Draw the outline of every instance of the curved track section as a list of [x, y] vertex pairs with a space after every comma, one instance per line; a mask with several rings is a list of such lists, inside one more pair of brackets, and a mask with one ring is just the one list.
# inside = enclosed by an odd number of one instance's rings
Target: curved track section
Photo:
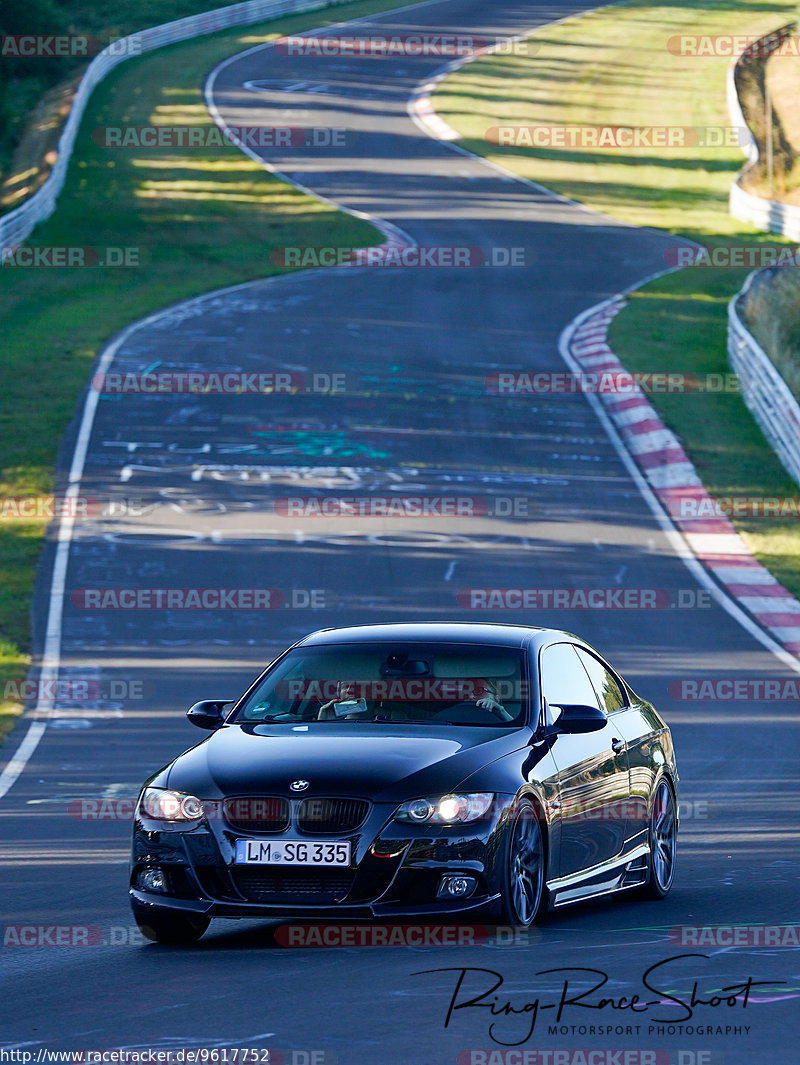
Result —
[[[494, 1048], [489, 1009], [463, 1009], [444, 1027], [456, 967], [482, 967], [505, 977], [498, 1002], [558, 1001], [568, 965], [607, 973], [606, 994], [631, 997], [649, 964], [695, 953], [663, 970], [663, 1009], [635, 1018], [629, 1008], [568, 1006], [554, 1035], [555, 1008], [544, 1014], [526, 1041], [530, 1011], [493, 1030], [500, 1041], [541, 1048], [659, 1049], [678, 1062], [678, 1051], [714, 1051], [725, 1061], [791, 1062], [797, 964], [788, 950], [682, 946], [670, 928], [723, 923], [781, 924], [796, 919], [798, 718], [790, 701], [722, 703], [676, 699], [680, 679], [724, 677], [785, 682], [796, 677], [715, 604], [698, 607], [698, 591], [589, 404], [581, 394], [499, 395], [491, 389], [497, 372], [565, 372], [557, 338], [579, 312], [661, 268], [668, 237], [633, 229], [507, 178], [475, 158], [457, 156], [421, 133], [406, 112], [409, 95], [442, 61], [438, 58], [291, 58], [261, 47], [225, 64], [212, 79], [213, 106], [228, 125], [342, 127], [358, 134], [336, 152], [269, 151], [263, 162], [323, 196], [401, 228], [421, 249], [481, 249], [483, 265], [405, 268], [343, 266], [258, 282], [173, 307], [126, 332], [111, 368], [118, 373], [286, 373], [295, 392], [101, 394], [88, 444], [82, 494], [117, 498], [118, 512], [76, 524], [69, 554], [61, 640], [61, 677], [93, 678], [97, 699], [57, 705], [43, 739], [3, 803], [4, 839], [0, 852], [6, 909], [27, 925], [91, 926], [107, 945], [3, 950], [3, 996], [13, 1006], [2, 1039], [27, 1048], [271, 1046], [300, 1065], [299, 1051], [325, 1050], [324, 1062], [450, 1063], [471, 1048]], [[574, 629], [612, 657], [636, 688], [662, 708], [674, 729], [683, 783], [679, 878], [668, 901], [613, 903], [558, 912], [527, 938], [459, 947], [279, 950], [259, 924], [219, 925], [194, 949], [178, 952], [132, 946], [126, 894], [127, 822], [81, 820], [81, 800], [130, 798], [145, 775], [193, 740], [180, 712], [197, 698], [233, 696], [275, 649], [310, 629], [328, 625], [423, 618], [522, 621]], [[470, 32], [491, 39], [519, 34], [581, 8], [532, 0], [443, 0], [326, 31], [332, 33]], [[261, 591], [261, 609], [155, 609], [155, 591], [193, 588]], [[786, 982], [721, 1007], [697, 1006], [693, 1020], [668, 996], [728, 987], [750, 978]], [[566, 590], [568, 604], [523, 611], [488, 589]], [[149, 608], [95, 609], [84, 592], [100, 588], [150, 593]], [[575, 590], [608, 589], [608, 609], [576, 609]], [[384, 512], [324, 516], [325, 500], [343, 499]], [[655, 592], [656, 609], [620, 608], [624, 591]], [[499, 249], [523, 249], [522, 266], [485, 265]], [[570, 987], [588, 989], [598, 977], [570, 973]], [[422, 514], [399, 513], [408, 500], [429, 501]], [[703, 1030], [668, 1031], [669, 1021]], [[51, 574], [43, 568], [40, 606]]]

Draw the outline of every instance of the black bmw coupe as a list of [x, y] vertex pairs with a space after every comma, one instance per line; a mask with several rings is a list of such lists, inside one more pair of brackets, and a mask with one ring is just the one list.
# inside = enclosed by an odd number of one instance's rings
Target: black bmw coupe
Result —
[[305, 637], [272, 662], [238, 700], [204, 700], [189, 709], [188, 719], [211, 734], [151, 777], [140, 792], [135, 812], [130, 887], [134, 916], [145, 936], [158, 942], [187, 943], [201, 937], [212, 917], [432, 919], [477, 915], [525, 927], [546, 909], [634, 888], [651, 898], [664, 898], [673, 883], [676, 854], [678, 777], [670, 730], [651, 704], [639, 698], [598, 652], [575, 636], [557, 630], [503, 625], [423, 623], [327, 629]]

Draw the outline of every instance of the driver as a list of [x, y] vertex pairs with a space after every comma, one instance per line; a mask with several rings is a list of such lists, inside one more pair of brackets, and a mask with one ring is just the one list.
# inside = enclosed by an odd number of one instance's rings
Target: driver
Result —
[[[365, 696], [359, 696], [359, 690], [364, 690], [363, 682], [339, 680], [337, 684], [337, 696], [320, 706], [316, 720], [351, 720], [360, 721], [377, 720], [408, 721], [408, 714], [401, 708], [391, 706], [387, 708], [382, 702], [378, 701], [370, 709]], [[352, 710], [346, 706], [341, 704], [352, 704]]]
[[497, 688], [496, 683], [488, 679], [479, 679], [474, 682], [473, 689], [472, 698], [478, 707], [495, 713], [502, 717], [510, 717], [504, 706], [499, 701], [497, 697]]
[[[355, 681], [339, 680], [337, 684], [337, 693], [336, 697], [323, 704], [318, 710], [317, 720], [329, 720], [333, 719], [346, 720], [360, 719], [364, 714], [366, 707], [366, 701], [359, 701], [358, 686]], [[335, 708], [336, 704], [354, 702], [353, 712], [344, 714], [337, 714]]]

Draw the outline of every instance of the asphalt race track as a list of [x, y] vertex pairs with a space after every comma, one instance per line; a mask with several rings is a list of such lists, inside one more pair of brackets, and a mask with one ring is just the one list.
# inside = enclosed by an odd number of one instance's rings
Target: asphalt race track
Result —
[[[624, 226], [517, 182], [428, 138], [407, 115], [408, 96], [444, 61], [440, 58], [291, 57], [261, 47], [223, 66], [213, 82], [213, 103], [229, 126], [297, 126], [354, 130], [345, 148], [264, 150], [265, 161], [327, 198], [392, 223], [425, 248], [523, 249], [524, 265], [408, 268], [345, 267], [294, 273], [170, 309], [127, 334], [112, 365], [115, 371], [291, 373], [300, 390], [291, 394], [102, 394], [90, 439], [82, 495], [117, 501], [116, 511], [77, 522], [69, 555], [61, 643], [61, 679], [93, 680], [91, 701], [63, 699], [27, 766], [0, 804], [4, 924], [89, 928], [88, 942], [3, 947], [0, 1047], [25, 1049], [268, 1047], [296, 1065], [447, 1065], [481, 1060], [470, 1049], [656, 1051], [659, 1064], [782, 1065], [797, 1061], [798, 952], [782, 945], [692, 945], [681, 926], [797, 924], [799, 717], [792, 701], [717, 702], [676, 700], [674, 680], [711, 677], [796, 679], [796, 675], [718, 607], [698, 600], [699, 588], [652, 515], [583, 395], [494, 395], [486, 378], [503, 371], [564, 371], [557, 338], [577, 313], [663, 267], [669, 237]], [[145, 776], [200, 738], [182, 715], [197, 698], [234, 696], [275, 651], [309, 630], [332, 625], [420, 619], [488, 620], [550, 625], [577, 632], [607, 654], [639, 692], [659, 706], [673, 729], [682, 779], [678, 874], [673, 893], [662, 904], [628, 900], [561, 910], [527, 935], [443, 945], [290, 949], [278, 946], [264, 922], [216, 922], [197, 946], [184, 950], [145, 945], [135, 933], [127, 899], [129, 815], [90, 820], [91, 802], [132, 799]], [[339, 34], [468, 31], [490, 39], [523, 33], [584, 6], [523, 0], [444, 0], [354, 23]], [[470, 589], [658, 589], [659, 609], [470, 609]], [[273, 609], [91, 609], [84, 590], [97, 589], [268, 589]], [[287, 499], [441, 497], [461, 499], [464, 513], [327, 517], [293, 510]], [[519, 1012], [492, 1015], [488, 1007], [446, 1011], [463, 967], [493, 970], [505, 979], [496, 999]], [[596, 986], [598, 974], [545, 972], [566, 967], [600, 970], [609, 977], [602, 991], [564, 1008], [557, 1034], [549, 1033], [565, 978], [573, 994]], [[645, 969], [664, 960], [658, 984], [664, 1004], [633, 1016]], [[54, 548], [48, 545], [35, 606], [38, 645], [43, 645]], [[486, 991], [488, 974], [471, 973], [463, 987]], [[78, 422], [61, 453], [66, 476]], [[768, 982], [744, 994], [735, 990], [749, 979]], [[3, 752], [11, 755], [23, 733], [23, 723]]]

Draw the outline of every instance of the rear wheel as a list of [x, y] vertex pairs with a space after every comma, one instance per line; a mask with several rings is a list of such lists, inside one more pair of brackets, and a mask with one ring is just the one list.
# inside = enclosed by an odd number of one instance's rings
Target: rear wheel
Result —
[[157, 943], [176, 945], [186, 945], [197, 941], [209, 927], [210, 919], [201, 915], [189, 914], [150, 907], [144, 907], [133, 904], [133, 912], [138, 928], [147, 939]]
[[508, 844], [502, 905], [503, 920], [514, 926], [527, 927], [534, 922], [542, 909], [545, 892], [545, 849], [541, 822], [533, 804], [526, 800], [518, 805], [507, 833]]
[[644, 888], [645, 896], [654, 899], [664, 898], [670, 891], [674, 878], [677, 843], [677, 823], [674, 798], [672, 790], [666, 779], [662, 778], [658, 783], [654, 794], [649, 826], [649, 837], [650, 851], [648, 880]]

